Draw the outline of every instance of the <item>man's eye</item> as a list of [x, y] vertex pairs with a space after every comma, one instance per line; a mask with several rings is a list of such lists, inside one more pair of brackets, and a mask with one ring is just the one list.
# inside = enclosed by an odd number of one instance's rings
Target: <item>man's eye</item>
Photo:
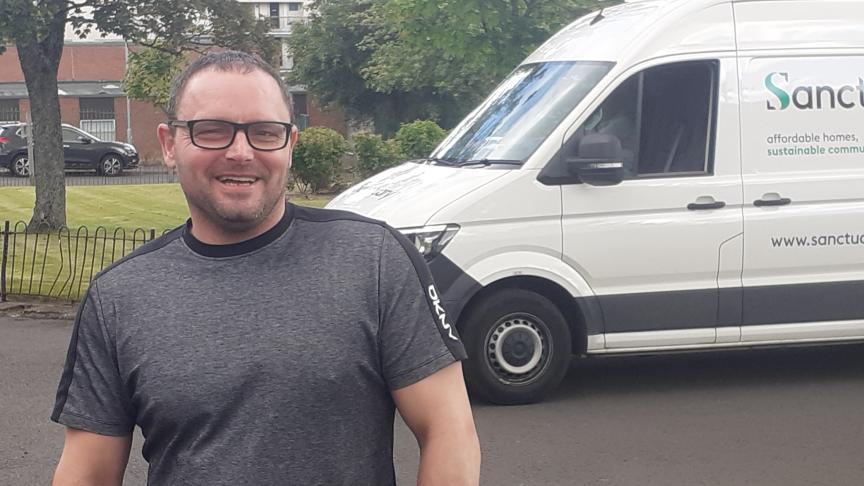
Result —
[[228, 133], [228, 131], [221, 129], [201, 129], [196, 131], [196, 136], [209, 137], [217, 137], [226, 136]]

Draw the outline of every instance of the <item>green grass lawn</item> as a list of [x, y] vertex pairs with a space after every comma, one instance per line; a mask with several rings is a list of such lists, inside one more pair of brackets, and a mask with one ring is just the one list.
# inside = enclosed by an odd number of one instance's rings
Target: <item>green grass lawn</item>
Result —
[[[148, 184], [138, 185], [75, 186], [66, 188], [67, 194], [67, 225], [70, 229], [85, 226], [92, 229], [102, 226], [112, 231], [116, 228], [131, 230], [136, 228], [153, 229], [160, 233], [165, 229], [173, 228], [183, 223], [188, 216], [188, 211], [185, 200], [178, 184]], [[29, 221], [35, 201], [34, 187], [0, 187], [0, 221]], [[322, 207], [329, 201], [330, 196], [313, 196], [308, 199], [302, 196], [291, 196], [291, 201], [299, 205], [307, 206]]]
[[[94, 274], [150, 239], [152, 229], [156, 236], [183, 223], [188, 215], [186, 202], [178, 184], [152, 184], [148, 185], [75, 186], [67, 188], [67, 221], [69, 230], [45, 234], [22, 234], [26, 224], [15, 225], [17, 221], [25, 222], [30, 219], [35, 198], [33, 187], [16, 187], [0, 188], [0, 224], [7, 220], [11, 222], [13, 232], [22, 233], [10, 235], [7, 262], [6, 287], [9, 295], [27, 295], [53, 297], [75, 300], [82, 296]], [[322, 207], [329, 201], [330, 196], [293, 196], [290, 200], [298, 205]]]

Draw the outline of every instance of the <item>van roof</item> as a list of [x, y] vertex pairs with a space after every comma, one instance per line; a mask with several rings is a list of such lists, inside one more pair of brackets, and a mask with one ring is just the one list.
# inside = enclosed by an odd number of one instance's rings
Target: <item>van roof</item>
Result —
[[[638, 51], [644, 52], [649, 43], [646, 38], [661, 35], [671, 29], [679, 38], [688, 28], [687, 23], [677, 22], [683, 17], [689, 17], [714, 5], [729, 4], [729, 0], [637, 0], [604, 8], [579, 18], [552, 37], [532, 54], [525, 62], [556, 61], [605, 61], [620, 62]], [[727, 37], [720, 47], [734, 47], [733, 31], [730, 24]], [[704, 34], [700, 43], [706, 40]]]
[[738, 28], [737, 50], [808, 48], [864, 48], [864, 3], [860, 0], [631, 0], [624, 3], [593, 12], [576, 20], [551, 38], [533, 53], [525, 62], [560, 61], [606, 61], [617, 62], [696, 52], [736, 51], [735, 26]]

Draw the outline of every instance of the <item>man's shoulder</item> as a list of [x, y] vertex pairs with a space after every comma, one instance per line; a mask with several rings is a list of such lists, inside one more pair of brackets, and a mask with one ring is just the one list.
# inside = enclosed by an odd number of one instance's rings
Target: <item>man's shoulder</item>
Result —
[[348, 211], [322, 208], [306, 207], [297, 206], [294, 215], [295, 220], [307, 223], [321, 231], [329, 233], [344, 231], [354, 233], [360, 232], [370, 234], [395, 233], [394, 229], [384, 222]]
[[294, 217], [299, 220], [313, 222], [320, 222], [324, 223], [331, 222], [335, 223], [342, 222], [353, 222], [367, 224], [383, 228], [387, 227], [386, 223], [382, 221], [366, 217], [349, 211], [323, 208], [319, 208], [303, 206], [295, 206], [295, 210]]

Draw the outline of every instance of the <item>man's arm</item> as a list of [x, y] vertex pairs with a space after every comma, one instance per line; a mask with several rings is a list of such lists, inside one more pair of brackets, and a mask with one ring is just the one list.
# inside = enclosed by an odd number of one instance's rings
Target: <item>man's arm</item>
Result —
[[120, 437], [101, 435], [72, 428], [66, 428], [64, 448], [59, 463], [54, 475], [53, 486], [121, 486], [128, 460], [132, 441], [131, 435]]
[[400, 414], [417, 439], [421, 453], [418, 477], [418, 486], [475, 486], [479, 484], [480, 468], [480, 447], [463, 378], [461, 363], [456, 362], [413, 384], [391, 392]]

